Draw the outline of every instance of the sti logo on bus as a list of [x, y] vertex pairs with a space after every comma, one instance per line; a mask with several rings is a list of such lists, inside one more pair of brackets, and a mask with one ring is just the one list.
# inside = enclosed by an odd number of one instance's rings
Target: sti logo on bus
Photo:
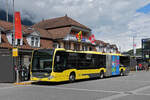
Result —
[[120, 74], [119, 69], [119, 64], [120, 66], [119, 61], [119, 56], [112, 56], [112, 75], [119, 75]]

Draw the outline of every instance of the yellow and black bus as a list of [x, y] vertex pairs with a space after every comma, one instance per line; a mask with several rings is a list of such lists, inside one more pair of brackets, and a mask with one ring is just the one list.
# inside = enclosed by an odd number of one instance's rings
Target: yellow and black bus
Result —
[[130, 57], [126, 56], [122, 56], [121, 54], [110, 54], [92, 51], [78, 51], [66, 50], [62, 48], [57, 48], [59, 49], [44, 49], [36, 50], [33, 52], [31, 66], [31, 80], [33, 81], [37, 81], [56, 82], [68, 81], [72, 82], [76, 80], [82, 79], [86, 79], [96, 77], [102, 78], [115, 75], [127, 75], [127, 74], [129, 71], [130, 61]]

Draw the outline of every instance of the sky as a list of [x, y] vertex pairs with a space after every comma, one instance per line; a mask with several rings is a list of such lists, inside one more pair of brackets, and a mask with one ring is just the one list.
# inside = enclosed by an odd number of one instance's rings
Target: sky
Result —
[[[102, 40], [111, 44], [116, 44], [121, 52], [129, 50], [133, 48], [133, 37], [135, 37], [136, 48], [140, 48], [141, 46], [141, 38], [150, 38], [150, 0], [15, 0], [15, 10], [20, 11], [21, 11], [21, 14], [22, 18], [30, 18], [32, 21], [37, 22], [41, 21], [42, 19], [46, 19], [64, 16], [66, 14], [70, 17], [92, 29], [92, 32], [95, 36], [97, 40]], [[6, 0], [0, 0], [0, 8], [5, 10], [6, 6]], [[11, 13], [12, 5], [12, 0], [8, 0], [9, 4], [9, 10]]]

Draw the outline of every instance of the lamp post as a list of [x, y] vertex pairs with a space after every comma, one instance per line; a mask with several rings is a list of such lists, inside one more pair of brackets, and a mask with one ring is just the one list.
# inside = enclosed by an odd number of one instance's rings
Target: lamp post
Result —
[[135, 36], [133, 36], [133, 55], [135, 58], [136, 54], [136, 45], [135, 40]]
[[[14, 0], [13, 1], [13, 40], [12, 38], [13, 50], [16, 50], [17, 50], [17, 56], [14, 57], [13, 55], [13, 67], [17, 67], [15, 68], [16, 72], [16, 83], [19, 83], [19, 73], [17, 61], [18, 53], [18, 49], [16, 48], [15, 43], [15, 18], [14, 13], [15, 13]], [[14, 52], [15, 51], [13, 51], [13, 52]]]

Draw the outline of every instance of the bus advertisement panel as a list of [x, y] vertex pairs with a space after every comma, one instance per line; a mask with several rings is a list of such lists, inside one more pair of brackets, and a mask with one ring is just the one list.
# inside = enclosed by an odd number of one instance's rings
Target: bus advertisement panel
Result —
[[112, 75], [119, 75], [120, 74], [119, 67], [120, 66], [119, 61], [119, 56], [112, 56]]

